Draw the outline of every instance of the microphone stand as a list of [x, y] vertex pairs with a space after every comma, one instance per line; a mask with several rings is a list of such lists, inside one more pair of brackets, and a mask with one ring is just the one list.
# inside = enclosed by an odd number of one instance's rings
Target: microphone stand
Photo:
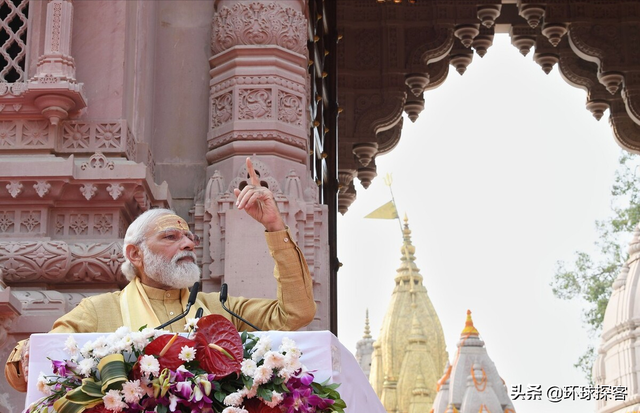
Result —
[[190, 294], [187, 302], [185, 311], [174, 318], [154, 328], [156, 329], [161, 329], [185, 317], [188, 313], [192, 305], [195, 303], [200, 284], [199, 282], [195, 282], [190, 290]]
[[227, 290], [228, 288], [226, 283], [223, 283], [221, 287], [220, 294], [220, 301], [222, 306], [224, 310], [233, 316], [237, 318], [257, 331], [263, 331], [254, 325], [248, 321], [244, 319], [237, 314], [233, 312], [225, 306], [225, 303], [227, 299]]

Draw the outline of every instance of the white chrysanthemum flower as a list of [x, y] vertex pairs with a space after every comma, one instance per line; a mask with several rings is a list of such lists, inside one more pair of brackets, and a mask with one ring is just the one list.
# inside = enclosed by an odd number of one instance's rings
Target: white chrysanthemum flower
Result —
[[120, 326], [114, 333], [114, 335], [118, 338], [122, 338], [128, 335], [131, 331], [130, 331], [129, 327], [125, 326]]
[[264, 356], [264, 366], [269, 369], [281, 369], [284, 365], [284, 356], [280, 353], [272, 351], [267, 351]]
[[287, 353], [284, 357], [283, 367], [278, 373], [278, 375], [288, 381], [291, 376], [297, 371], [302, 368], [302, 364], [297, 356]]
[[185, 331], [194, 331], [196, 328], [197, 322], [200, 320], [197, 318], [188, 318], [186, 321], [185, 325], [184, 327]]
[[251, 359], [244, 359], [241, 364], [241, 372], [245, 375], [251, 377], [255, 374], [255, 371], [257, 367], [256, 362]]
[[271, 379], [272, 375], [272, 369], [270, 369], [264, 366], [261, 366], [257, 368], [253, 377], [254, 381], [254, 384], [258, 385], [263, 384], [267, 382]]
[[126, 335], [119, 339], [113, 346], [115, 350], [119, 353], [132, 352], [134, 344], [130, 334], [126, 334]]
[[189, 362], [195, 359], [196, 350], [194, 347], [186, 346], [186, 345], [182, 347], [181, 351], [178, 356], [179, 359], [185, 361], [185, 362]]
[[97, 366], [96, 360], [90, 357], [82, 360], [78, 363], [78, 370], [80, 374], [86, 377], [89, 377], [93, 368]]
[[79, 353], [79, 349], [78, 344], [74, 337], [70, 334], [65, 341], [64, 350], [65, 352], [75, 359], [78, 355]]
[[235, 393], [231, 393], [225, 397], [223, 403], [227, 406], [234, 406], [236, 407], [241, 405], [244, 399], [243, 394], [239, 392], [233, 392]]
[[122, 400], [122, 396], [119, 390], [110, 390], [103, 396], [103, 400], [105, 408], [114, 412], [120, 412], [129, 406]]
[[160, 367], [158, 360], [154, 357], [150, 355], [145, 355], [140, 358], [140, 368], [143, 375], [147, 377], [151, 375], [158, 375]]
[[47, 383], [48, 381], [45, 374], [41, 372], [38, 377], [37, 382], [37, 389], [46, 396], [48, 396], [52, 394], [52, 392], [50, 388]]
[[262, 336], [257, 342], [252, 355], [252, 359], [257, 362], [262, 358], [267, 351], [271, 350], [271, 340], [269, 336]]
[[269, 401], [262, 399], [265, 404], [270, 407], [273, 408], [280, 404], [283, 400], [283, 396], [282, 394], [275, 391], [273, 391], [272, 394], [271, 401]]
[[127, 403], [136, 403], [145, 395], [145, 391], [140, 384], [140, 380], [135, 380], [133, 381], [128, 381], [122, 385], [122, 391], [124, 399]]
[[285, 336], [282, 340], [281, 344], [279, 347], [280, 352], [293, 355], [297, 355], [298, 359], [301, 355], [301, 352], [297, 346], [297, 344], [291, 339]]
[[94, 347], [92, 341], [87, 341], [80, 350], [81, 355], [85, 358], [89, 358], [90, 357]]
[[135, 332], [131, 332], [130, 336], [131, 338], [133, 348], [137, 351], [142, 351], [146, 346], [149, 342], [148, 337], [142, 332], [137, 331]]

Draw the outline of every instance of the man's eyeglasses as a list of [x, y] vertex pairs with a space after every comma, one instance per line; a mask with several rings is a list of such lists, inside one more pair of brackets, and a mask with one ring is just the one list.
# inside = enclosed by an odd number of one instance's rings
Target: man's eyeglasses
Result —
[[192, 241], [196, 246], [200, 246], [201, 240], [199, 236], [191, 232], [178, 229], [168, 229], [158, 233], [161, 240], [165, 241], [169, 243], [181, 242], [183, 239], [185, 237]]

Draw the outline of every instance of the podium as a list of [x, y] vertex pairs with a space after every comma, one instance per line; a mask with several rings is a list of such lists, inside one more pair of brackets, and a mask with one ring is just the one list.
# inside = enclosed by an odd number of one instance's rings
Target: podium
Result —
[[[328, 379], [333, 383], [340, 383], [338, 390], [347, 405], [346, 412], [353, 413], [365, 412], [370, 413], [387, 413], [354, 357], [330, 331], [269, 331], [252, 333], [259, 337], [265, 334], [270, 337], [273, 349], [277, 349], [283, 338], [287, 337], [295, 342], [302, 353], [301, 361], [314, 375], [315, 381], [322, 382]], [[70, 334], [48, 333], [31, 335], [30, 344], [29, 379], [25, 407], [45, 396], [37, 388], [37, 380], [40, 373], [53, 374], [50, 360], [59, 360], [68, 359], [69, 355], [64, 352], [64, 344]], [[83, 344], [109, 333], [89, 333], [85, 334], [72, 334], [74, 338], [81, 348]]]

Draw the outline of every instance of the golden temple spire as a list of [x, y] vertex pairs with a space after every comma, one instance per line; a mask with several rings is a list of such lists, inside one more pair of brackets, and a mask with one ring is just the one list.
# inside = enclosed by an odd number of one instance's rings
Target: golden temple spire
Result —
[[473, 322], [471, 315], [471, 311], [467, 309], [467, 318], [466, 320], [464, 329], [462, 331], [461, 336], [478, 335], [480, 335], [479, 334], [478, 330], [474, 327]]

